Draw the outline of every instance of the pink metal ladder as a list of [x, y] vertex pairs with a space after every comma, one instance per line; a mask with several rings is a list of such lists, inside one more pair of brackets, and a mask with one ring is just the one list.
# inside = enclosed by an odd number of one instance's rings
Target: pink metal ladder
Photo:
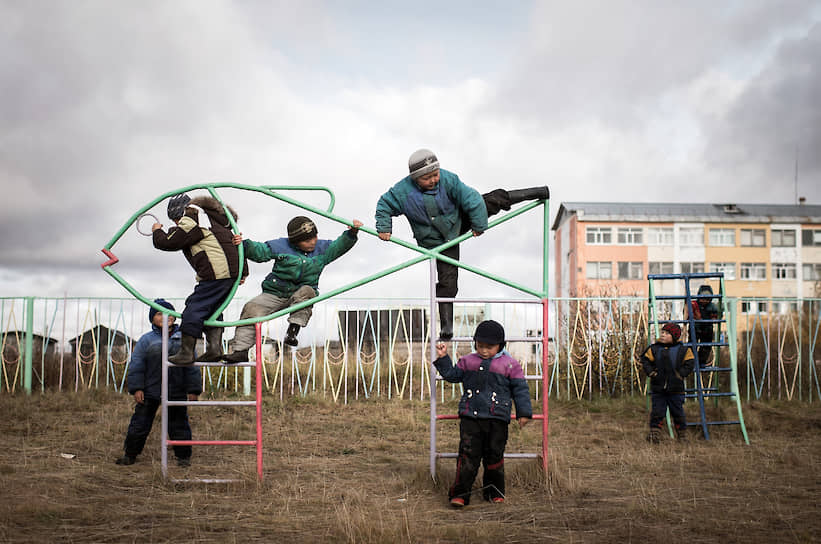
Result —
[[[249, 362], [233, 364], [229, 367], [256, 367], [256, 388], [254, 401], [168, 401], [168, 366], [177, 366], [168, 362], [168, 329], [167, 320], [163, 319], [162, 362], [162, 408], [161, 417], [162, 421], [161, 444], [162, 474], [164, 478], [168, 479], [168, 446], [183, 445], [256, 446], [256, 454], [257, 474], [260, 481], [263, 477], [263, 458], [261, 414], [262, 404], [262, 358], [261, 323], [256, 323], [256, 363]], [[256, 440], [168, 440], [168, 410], [168, 406], [255, 406], [256, 430]], [[222, 483], [238, 481], [237, 479], [207, 479], [188, 478], [184, 479], [174, 479], [170, 481], [179, 482]], [[202, 367], [223, 367], [228, 365], [219, 362], [211, 363], [197, 362], [193, 364]]]

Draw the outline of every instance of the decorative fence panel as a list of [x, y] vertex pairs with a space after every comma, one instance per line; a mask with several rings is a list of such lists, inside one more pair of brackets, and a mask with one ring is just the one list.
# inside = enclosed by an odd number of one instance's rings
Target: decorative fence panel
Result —
[[[308, 326], [300, 332], [300, 349], [283, 349], [281, 342], [287, 324], [284, 317], [263, 323], [264, 388], [274, 396], [320, 394], [342, 404], [358, 398], [425, 399], [429, 394], [429, 302], [425, 299], [360, 299], [336, 297], [319, 303]], [[133, 298], [57, 298], [21, 297], [0, 299], [0, 394], [47, 390], [68, 391], [96, 388], [126, 391], [127, 368], [134, 342], [149, 329], [146, 305]], [[645, 381], [636, 360], [648, 341], [648, 302], [637, 297], [602, 298], [551, 299], [548, 366], [551, 398], [575, 399], [645, 394]], [[816, 401], [821, 397], [819, 380], [821, 316], [821, 299], [727, 299], [738, 307], [739, 386], [744, 398]], [[504, 323], [508, 337], [539, 337], [542, 333], [541, 305], [489, 302], [485, 304], [456, 303], [456, 336], [470, 336], [478, 321], [492, 318]], [[228, 366], [203, 369], [204, 392], [247, 394], [251, 389], [252, 374], [245, 369]], [[542, 374], [541, 343], [511, 342], [507, 348], [522, 363], [527, 375]], [[461, 395], [459, 384], [439, 383], [438, 394], [443, 399]], [[238, 316], [244, 300], [236, 299], [226, 308], [225, 315]], [[452, 354], [463, 355], [471, 349], [469, 342], [453, 344]], [[665, 315], [682, 315], [681, 307], [667, 305]], [[171, 300], [181, 309], [183, 300]], [[544, 392], [535, 389], [537, 399]]]

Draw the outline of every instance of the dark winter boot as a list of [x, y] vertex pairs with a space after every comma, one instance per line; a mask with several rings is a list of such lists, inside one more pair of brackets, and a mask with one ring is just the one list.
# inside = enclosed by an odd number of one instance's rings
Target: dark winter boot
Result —
[[249, 361], [248, 348], [247, 350], [235, 351], [230, 353], [223, 356], [221, 359], [227, 363], [232, 364]]
[[115, 463], [118, 465], [131, 465], [135, 463], [136, 461], [136, 457], [125, 454], [123, 456], [117, 459], [116, 459]]
[[195, 357], [194, 352], [196, 344], [197, 338], [183, 334], [181, 341], [181, 347], [177, 353], [168, 357], [168, 362], [178, 365], [189, 365], [194, 363]]
[[221, 361], [224, 355], [222, 351], [222, 345], [223, 327], [210, 327], [205, 329], [206, 349], [202, 355], [196, 359], [199, 362], [214, 362]]
[[447, 302], [441, 302], [438, 304], [439, 312], [440, 326], [439, 335], [439, 339], [445, 341], [451, 340], [453, 336], [453, 303]]
[[547, 186], [540, 187], [534, 187], [525, 189], [508, 191], [508, 195], [510, 203], [513, 204], [527, 200], [541, 200], [549, 198], [549, 190]]
[[661, 439], [661, 429], [657, 427], [652, 427], [649, 432], [646, 440], [652, 444], [656, 444], [660, 443]]
[[676, 433], [677, 441], [681, 443], [687, 443], [689, 442], [686, 424], [676, 428]]
[[286, 332], [286, 335], [283, 341], [284, 344], [289, 346], [296, 347], [298, 343], [297, 335], [300, 329], [300, 325], [290, 323]]

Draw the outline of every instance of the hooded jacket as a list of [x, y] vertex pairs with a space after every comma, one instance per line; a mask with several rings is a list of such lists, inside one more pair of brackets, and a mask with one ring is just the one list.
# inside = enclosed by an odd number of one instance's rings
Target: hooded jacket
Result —
[[335, 240], [318, 240], [314, 250], [309, 253], [303, 252], [290, 243], [288, 238], [280, 238], [262, 243], [249, 240], [243, 240], [246, 258], [255, 262], [275, 261], [271, 271], [262, 282], [262, 291], [283, 298], [289, 298], [296, 290], [305, 285], [311, 286], [318, 294], [319, 277], [325, 266], [343, 255], [353, 247], [357, 240], [357, 233], [347, 229]]
[[[218, 200], [209, 196], [193, 198], [189, 205], [200, 207], [206, 214], [211, 224], [211, 228], [200, 227], [195, 219], [186, 214], [178, 222], [176, 226], [169, 228], [168, 233], [159, 228], [153, 232], [153, 243], [155, 248], [165, 251], [175, 251], [182, 250], [185, 257], [195, 272], [197, 282], [222, 279], [236, 279], [240, 273], [240, 264], [238, 248], [231, 243], [233, 234], [229, 219]], [[228, 209], [236, 222], [239, 216], [229, 205]], [[248, 275], [246, 263], [242, 265], [242, 278]]]
[[[685, 389], [684, 379], [693, 372], [695, 361], [691, 348], [679, 342], [671, 344], [664, 344], [657, 342], [650, 345], [641, 356], [640, 361], [645, 372], [650, 378], [651, 391], [659, 393], [684, 393]], [[655, 376], [651, 375], [656, 372]]]
[[454, 383], [462, 382], [464, 391], [459, 404], [458, 413], [460, 417], [479, 419], [496, 419], [509, 422], [511, 418], [512, 407], [514, 403], [517, 417], [532, 418], [532, 409], [529, 390], [521, 365], [504, 350], [489, 359], [482, 359], [477, 352], [461, 357], [455, 367], [449, 355], [437, 359], [433, 364], [445, 380]]
[[440, 181], [432, 190], [423, 192], [410, 176], [405, 177], [380, 197], [375, 214], [377, 232], [392, 233], [392, 216], [406, 215], [419, 246], [430, 249], [458, 237], [462, 223], [462, 213], [470, 220], [472, 230], [483, 232], [487, 229], [488, 215], [484, 200], [479, 192], [463, 183], [457, 175], [444, 169], [440, 169]]
[[[139, 390], [143, 390], [145, 397], [156, 400], [161, 400], [162, 360], [162, 329], [152, 324], [152, 330], [144, 334], [138, 341], [134, 347], [128, 367], [127, 378], [128, 390], [132, 395]], [[198, 395], [202, 392], [201, 373], [199, 367], [169, 367], [168, 372], [169, 387], [169, 400], [185, 400], [189, 393]], [[181, 334], [178, 327], [175, 323], [169, 330], [169, 355], [176, 353], [180, 346]]]

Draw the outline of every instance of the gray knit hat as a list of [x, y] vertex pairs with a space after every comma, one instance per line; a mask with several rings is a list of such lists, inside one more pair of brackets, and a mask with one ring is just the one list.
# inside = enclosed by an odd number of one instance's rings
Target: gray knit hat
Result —
[[421, 149], [414, 152], [409, 159], [409, 170], [411, 179], [415, 180], [435, 170], [439, 169], [439, 163], [438, 159], [434, 153], [427, 149]]

